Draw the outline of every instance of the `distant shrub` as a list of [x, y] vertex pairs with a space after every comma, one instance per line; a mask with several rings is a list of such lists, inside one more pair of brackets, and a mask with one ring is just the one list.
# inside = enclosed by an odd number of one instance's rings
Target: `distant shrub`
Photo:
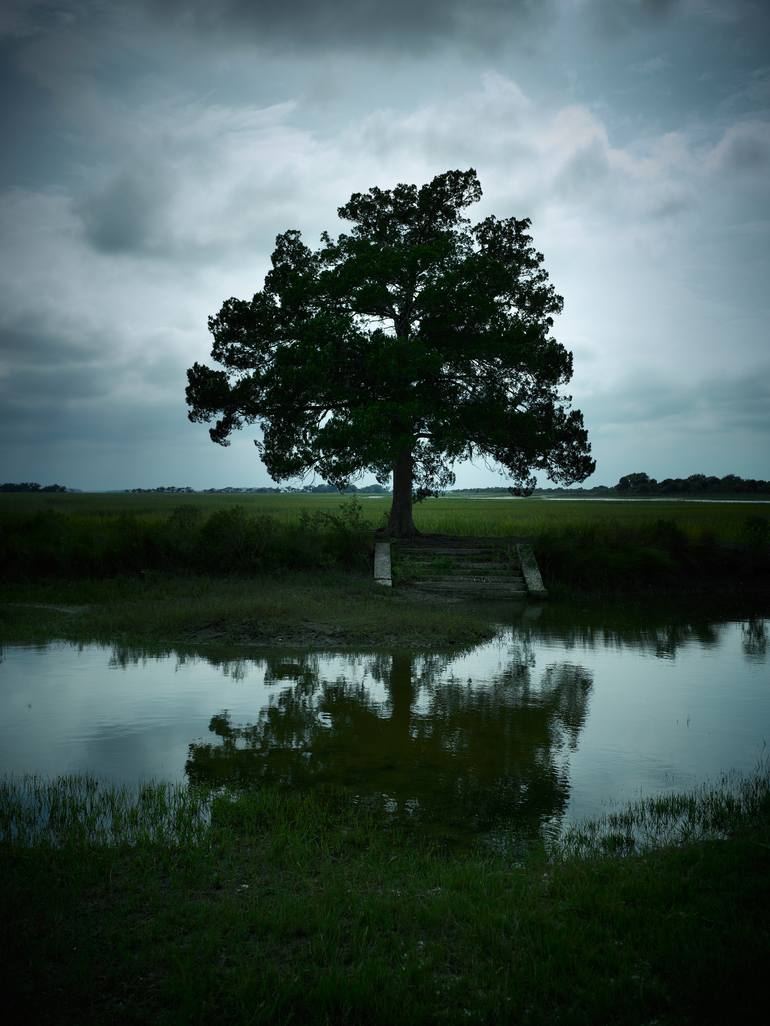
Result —
[[770, 518], [757, 515], [746, 517], [743, 524], [743, 536], [746, 541], [751, 547], [760, 549], [770, 547]]
[[703, 530], [689, 534], [674, 522], [662, 519], [637, 525], [608, 522], [566, 526], [558, 530], [545, 531], [536, 540], [535, 547], [546, 585], [589, 591], [605, 590], [609, 592], [679, 590], [713, 588], [716, 583], [734, 585], [754, 580], [762, 584], [770, 566], [770, 547], [764, 542], [767, 520], [756, 517], [762, 524], [744, 532], [746, 538], [752, 539], [753, 549], [723, 545], [711, 531]]
[[81, 516], [49, 511], [34, 514], [10, 515], [0, 519], [0, 571], [10, 577], [54, 576], [73, 577], [105, 576], [151, 570], [221, 574], [250, 574], [260, 572], [340, 566], [366, 568], [372, 527], [364, 521], [360, 504], [355, 500], [336, 511], [303, 515], [298, 523], [285, 523], [265, 514], [253, 514], [239, 506], [217, 510], [206, 517], [196, 507], [178, 507], [166, 518], [145, 519], [125, 514], [114, 516]]
[[270, 542], [276, 523], [267, 516], [249, 516], [241, 506], [216, 511], [204, 522], [198, 533], [197, 562], [200, 567], [211, 572], [230, 573], [247, 573], [263, 569], [269, 558]]

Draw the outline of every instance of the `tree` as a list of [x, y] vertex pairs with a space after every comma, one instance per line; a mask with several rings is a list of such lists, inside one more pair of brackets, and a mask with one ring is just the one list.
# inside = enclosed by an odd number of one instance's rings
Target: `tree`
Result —
[[650, 478], [647, 473], [641, 472], [637, 472], [623, 476], [620, 478], [616, 486], [618, 492], [633, 494], [654, 491], [657, 487], [658, 482], [654, 478]]
[[525, 494], [534, 487], [533, 469], [545, 470], [553, 482], [567, 485], [585, 479], [594, 469], [581, 412], [569, 410], [570, 397], [559, 392], [572, 376], [572, 355], [550, 335], [554, 316], [563, 309], [527, 231], [531, 221], [488, 217], [473, 227], [462, 211], [482, 196], [475, 170], [445, 172], [423, 186], [400, 184], [393, 189], [355, 193], [337, 213], [353, 227], [335, 239], [325, 232], [316, 251], [306, 247], [295, 229], [279, 235], [264, 286], [250, 301], [229, 298], [208, 324], [214, 340], [212, 356], [222, 370], [196, 363], [188, 372], [187, 402], [191, 421], [215, 421], [209, 435], [225, 446], [233, 429], [259, 422], [264, 437], [255, 443], [272, 479], [281, 480], [313, 470], [338, 487], [368, 470], [383, 484], [393, 475], [393, 498], [387, 531], [400, 537], [415, 533], [412, 502], [454, 483], [453, 463], [479, 455], [504, 469]]

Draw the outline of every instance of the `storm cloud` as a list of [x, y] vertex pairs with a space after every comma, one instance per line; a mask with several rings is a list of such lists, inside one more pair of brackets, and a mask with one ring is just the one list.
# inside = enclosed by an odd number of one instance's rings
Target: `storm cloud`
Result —
[[427, 0], [419, 4], [411, 0], [392, 0], [387, 5], [375, 0], [297, 0], [290, 4], [277, 0], [227, 0], [213, 5], [202, 0], [149, 0], [148, 9], [159, 21], [172, 24], [177, 30], [198, 32], [204, 35], [237, 36], [261, 47], [275, 46], [288, 49], [337, 51], [362, 48], [371, 51], [396, 51], [421, 55], [447, 43], [497, 49], [502, 36], [518, 33], [529, 34], [546, 26], [557, 10], [553, 0], [477, 0], [472, 4], [459, 0]]
[[[505, 2], [354, 3], [143, 2], [133, 5], [82, 0], [6, 4], [0, 22], [0, 112], [9, 144], [0, 158], [0, 427], [5, 441], [1, 479], [58, 480], [81, 488], [164, 484], [268, 484], [247, 431], [227, 451], [211, 445], [204, 427], [187, 423], [184, 401], [185, 368], [209, 353], [206, 319], [228, 295], [249, 296], [260, 286], [277, 232], [298, 227], [312, 245], [323, 229], [340, 230], [335, 211], [354, 191], [403, 181], [420, 183], [451, 167], [476, 167], [485, 193], [473, 216], [531, 216], [534, 238], [566, 307], [554, 332], [575, 353], [574, 404], [584, 409], [598, 462], [595, 483], [612, 483], [623, 473], [642, 468], [658, 478], [695, 472], [770, 477], [767, 265], [770, 246], [770, 20], [765, 5], [687, 0]], [[488, 470], [463, 466], [459, 483], [495, 484]]]

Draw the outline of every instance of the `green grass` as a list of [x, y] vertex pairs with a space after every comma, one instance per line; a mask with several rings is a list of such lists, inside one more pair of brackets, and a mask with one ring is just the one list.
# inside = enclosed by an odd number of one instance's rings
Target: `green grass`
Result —
[[[632, 527], [662, 519], [672, 521], [692, 536], [707, 532], [722, 540], [739, 541], [745, 536], [745, 521], [753, 516], [770, 520], [769, 505], [748, 501], [702, 503], [684, 500], [648, 501], [605, 501], [524, 499], [446, 496], [427, 500], [415, 506], [415, 523], [423, 532], [481, 536], [518, 535], [532, 536], [565, 528], [609, 524]], [[168, 495], [157, 493], [88, 493], [70, 494], [0, 493], [0, 516], [51, 510], [84, 516], [111, 517], [127, 515], [153, 520], [170, 516], [175, 509], [199, 509], [204, 516], [218, 510], [242, 507], [250, 514], [272, 517], [284, 523], [297, 523], [303, 513], [336, 513], [350, 498], [336, 495], [281, 494], [277, 495], [219, 494]], [[372, 528], [382, 525], [390, 506], [390, 496], [360, 497], [363, 521]]]
[[[345, 630], [365, 629], [366, 619], [343, 605], [338, 590], [353, 590], [367, 615], [385, 614], [382, 629], [371, 619], [374, 635], [410, 629], [411, 610], [371, 598], [359, 585], [371, 571], [373, 528], [382, 522], [388, 499], [341, 500], [339, 496], [313, 496], [17, 495], [0, 496], [0, 574], [12, 584], [5, 601], [12, 601], [23, 581], [116, 579], [124, 596], [116, 622], [118, 631], [141, 629], [142, 610], [130, 608], [132, 596], [143, 593], [135, 578], [146, 578], [151, 585], [143, 591], [161, 618], [152, 635], [186, 637], [209, 624], [232, 639], [238, 632], [253, 639], [266, 624], [272, 634], [285, 611], [295, 635], [300, 598], [295, 574], [306, 574], [304, 594], [313, 609], [311, 619], [327, 626], [337, 619]], [[547, 589], [554, 595], [707, 592], [767, 592], [770, 575], [770, 507], [746, 503], [544, 501], [483, 498], [440, 498], [418, 505], [414, 519], [423, 532], [532, 539]], [[210, 609], [205, 612], [198, 580], [239, 578], [243, 604], [226, 587], [205, 589]], [[100, 613], [94, 636], [101, 636], [116, 605], [106, 590], [111, 609]], [[160, 578], [194, 577], [189, 600], [182, 585], [164, 585]], [[180, 602], [155, 603], [155, 594], [176, 587]], [[27, 589], [27, 602], [44, 603], [45, 585]], [[321, 570], [348, 576], [351, 585], [331, 584]], [[329, 612], [323, 613], [323, 589], [329, 588]], [[250, 614], [245, 603], [255, 601]]]
[[369, 575], [326, 571], [252, 577], [148, 574], [101, 579], [58, 580], [6, 583], [0, 588], [0, 641], [20, 643], [44, 642], [53, 638], [76, 641], [121, 642], [138, 645], [276, 646], [298, 645], [322, 648], [381, 646], [422, 650], [436, 647], [466, 645], [486, 640], [494, 634], [495, 624], [485, 610], [427, 604], [376, 584]]
[[211, 796], [179, 784], [144, 783], [133, 789], [100, 784], [96, 778], [88, 775], [67, 776], [48, 779], [26, 775], [6, 778], [0, 789], [0, 843], [16, 848], [40, 846], [58, 849], [83, 847], [165, 845], [173, 848], [209, 843]]
[[672, 592], [728, 593], [767, 592], [770, 569], [770, 520], [751, 515], [740, 525], [732, 524], [732, 532], [740, 537], [739, 542], [726, 530], [721, 538], [712, 531], [696, 531], [673, 520], [662, 519], [633, 522], [591, 522], [554, 529], [535, 537], [533, 544], [545, 583], [554, 595], [633, 593], [664, 594]]
[[610, 854], [640, 854], [667, 847], [681, 847], [698, 842], [729, 839], [743, 824], [750, 823], [770, 813], [770, 769], [766, 766], [753, 776], [725, 775], [719, 786], [704, 786], [694, 790], [648, 797], [609, 812], [598, 818], [569, 827], [550, 849], [552, 859], [594, 858]]
[[[299, 795], [266, 790], [235, 799], [191, 797], [186, 809], [198, 812], [199, 835], [181, 845], [173, 837], [179, 806], [176, 790], [156, 787], [149, 799], [100, 788], [92, 781], [6, 781], [0, 790], [0, 941], [3, 947], [4, 999], [34, 1023], [426, 1023], [751, 1023], [764, 1021], [766, 963], [770, 949], [770, 782], [764, 770], [753, 780], [668, 801], [675, 821], [685, 807], [700, 839], [637, 854], [602, 844], [509, 856], [481, 845], [472, 851], [448, 852], [392, 825], [366, 807], [352, 806], [333, 792]], [[39, 809], [58, 808], [50, 833], [14, 830], [12, 818], [37, 798]], [[107, 836], [93, 813], [94, 795], [103, 790], [102, 807], [118, 808], [120, 827]], [[636, 808], [623, 814], [637, 829], [648, 823]], [[597, 838], [605, 827], [583, 827], [581, 835]]]

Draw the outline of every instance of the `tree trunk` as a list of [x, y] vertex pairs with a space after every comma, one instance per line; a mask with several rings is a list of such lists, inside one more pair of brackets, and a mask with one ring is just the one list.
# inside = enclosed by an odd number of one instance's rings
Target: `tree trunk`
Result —
[[413, 454], [411, 449], [405, 449], [399, 455], [394, 465], [393, 472], [393, 493], [392, 504], [387, 527], [387, 534], [396, 537], [410, 537], [419, 533], [414, 524], [412, 514], [412, 492]]

